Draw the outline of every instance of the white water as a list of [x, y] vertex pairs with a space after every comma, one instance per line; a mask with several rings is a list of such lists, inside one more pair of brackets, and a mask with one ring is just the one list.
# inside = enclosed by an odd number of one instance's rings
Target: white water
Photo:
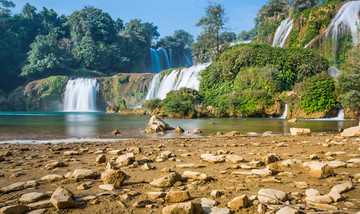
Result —
[[285, 108], [283, 113], [281, 117], [278, 119], [286, 119], [287, 115], [288, 108], [288, 104], [285, 104]]
[[339, 75], [340, 71], [338, 68], [334, 67], [329, 67], [328, 69], [328, 73], [331, 77], [335, 77]]
[[280, 25], [275, 34], [274, 39], [272, 45], [274, 47], [284, 47], [287, 39], [290, 34], [290, 33], [292, 29], [293, 23], [293, 19], [288, 18], [284, 20], [283, 20]]
[[360, 21], [359, 15], [360, 9], [360, 1], [350, 1], [343, 5], [340, 9], [336, 15], [332, 20], [329, 26], [326, 31], [313, 40], [308, 44], [304, 47], [306, 48], [310, 46], [315, 40], [319, 39], [318, 37], [320, 37], [320, 39], [328, 38], [330, 38], [336, 41], [337, 41], [339, 35], [346, 33], [350, 33], [352, 36], [354, 46], [355, 44], [359, 44], [358, 32]]
[[330, 118], [326, 118], [312, 119], [310, 120], [323, 121], [343, 121], [345, 120], [344, 109], [339, 109], [338, 114], [338, 116], [336, 117]]
[[149, 100], [157, 98], [162, 99], [166, 99], [166, 94], [173, 90], [178, 90], [183, 87], [190, 88], [197, 90], [199, 90], [200, 85], [199, 74], [203, 70], [211, 64], [207, 63], [205, 64], [201, 64], [179, 70], [173, 70], [169, 75], [165, 75], [161, 80], [161, 73], [155, 75], [150, 85], [150, 88], [145, 100]]
[[183, 67], [192, 66], [193, 63], [191, 59], [191, 55], [189, 56], [185, 53], [187, 52], [178, 53], [176, 52], [171, 49], [168, 49], [169, 53], [163, 48], [161, 47], [157, 49], [150, 48], [151, 58], [150, 68], [149, 72], [154, 73], [158, 73], [163, 70], [176, 67]]
[[79, 112], [83, 112], [96, 111], [96, 94], [99, 89], [99, 85], [96, 79], [90, 79], [78, 78], [76, 79], [72, 79], [68, 81], [65, 92], [64, 101], [64, 111], [68, 111], [72, 112], [74, 111]]

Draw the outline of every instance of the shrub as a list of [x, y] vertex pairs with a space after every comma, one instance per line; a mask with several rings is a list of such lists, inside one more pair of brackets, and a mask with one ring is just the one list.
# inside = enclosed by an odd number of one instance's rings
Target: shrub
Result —
[[150, 109], [148, 110], [152, 111], [157, 108], [160, 108], [158, 109], [162, 108], [162, 106], [163, 104], [161, 99], [156, 98], [156, 99], [149, 100], [144, 103], [143, 106], [145, 108]]
[[192, 116], [196, 114], [197, 114], [197, 112], [195, 108], [195, 106], [201, 103], [203, 99], [202, 96], [199, 95], [198, 91], [192, 89], [186, 88], [182, 88], [178, 91], [174, 90], [169, 92], [166, 97], [163, 101], [163, 108], [165, 113], [170, 115], [173, 114], [178, 115], [182, 117]]

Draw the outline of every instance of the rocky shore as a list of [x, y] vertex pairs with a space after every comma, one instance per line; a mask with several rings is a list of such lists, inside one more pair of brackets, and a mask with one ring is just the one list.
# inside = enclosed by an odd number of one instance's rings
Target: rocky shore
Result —
[[309, 213], [313, 212], [340, 213], [357, 213], [360, 209], [360, 138], [341, 137], [335, 134], [315, 134], [296, 136], [241, 136], [234, 132], [229, 134], [193, 139], [176, 138], [170, 139], [138, 139], [107, 143], [99, 143], [29, 144], [0, 144], [0, 213], [176, 213]]

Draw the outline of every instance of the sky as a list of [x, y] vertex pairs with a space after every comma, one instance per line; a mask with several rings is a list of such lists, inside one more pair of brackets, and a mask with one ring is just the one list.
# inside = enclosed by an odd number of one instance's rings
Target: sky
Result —
[[[144, 22], [150, 22], [157, 26], [160, 34], [160, 38], [171, 35], [177, 30], [182, 29], [190, 33], [196, 37], [202, 30], [195, 26], [199, 19], [205, 15], [205, 9], [208, 4], [208, 0], [12, 0], [16, 5], [12, 13], [19, 13], [24, 5], [28, 3], [35, 6], [39, 11], [44, 7], [55, 10], [60, 15], [62, 14], [69, 15], [76, 10], [80, 10], [85, 6], [93, 6], [109, 13], [115, 21], [118, 17], [126, 23], [135, 18], [140, 19]], [[254, 27], [254, 19], [258, 11], [268, 0], [217, 0], [217, 2], [223, 5], [226, 13], [229, 18], [227, 25], [228, 31], [232, 31], [238, 34], [243, 30], [247, 31]]]

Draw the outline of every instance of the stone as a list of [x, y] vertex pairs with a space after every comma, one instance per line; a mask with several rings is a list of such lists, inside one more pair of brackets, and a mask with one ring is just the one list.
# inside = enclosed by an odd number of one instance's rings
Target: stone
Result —
[[224, 155], [217, 156], [210, 154], [202, 154], [201, 157], [204, 161], [212, 163], [220, 163], [225, 162]]
[[147, 125], [146, 130], [145, 128], [144, 133], [148, 134], [153, 133], [165, 132], [170, 130], [174, 130], [175, 129], [168, 124], [164, 122], [161, 118], [157, 117], [155, 115], [151, 117], [149, 123]]
[[360, 163], [360, 158], [354, 158], [356, 159], [351, 159], [346, 162], [350, 163]]
[[307, 135], [311, 134], [311, 130], [307, 128], [290, 128], [290, 131], [291, 135], [296, 136], [303, 135]]
[[203, 168], [206, 166], [192, 163], [190, 164], [184, 164], [176, 165], [176, 168], [183, 169], [194, 168], [192, 169], [199, 168]]
[[220, 192], [222, 191], [216, 190], [212, 190], [210, 194], [212, 196], [210, 197], [216, 198], [220, 197], [222, 193]]
[[67, 151], [63, 153], [65, 156], [79, 155], [79, 152], [75, 151]]
[[153, 167], [146, 163], [145, 164], [141, 166], [141, 170], [144, 171], [152, 170], [153, 168]]
[[202, 214], [203, 210], [201, 204], [197, 204], [192, 202], [187, 202], [189, 203], [180, 203], [164, 207], [162, 210], [162, 214]]
[[297, 214], [301, 213], [297, 210], [289, 207], [284, 207], [282, 208], [275, 213], [277, 214]]
[[296, 123], [297, 121], [297, 119], [295, 118], [291, 119], [290, 119], [286, 122], [291, 123]]
[[351, 127], [343, 130], [343, 132], [341, 134], [342, 137], [351, 137], [360, 136], [360, 126], [354, 126], [356, 127]]
[[[204, 210], [210, 214], [230, 214], [231, 212], [231, 210], [227, 208], [211, 207], [205, 207]], [[207, 208], [208, 210], [205, 209]]]
[[335, 174], [333, 168], [329, 166], [324, 163], [322, 163], [318, 161], [310, 161], [312, 162], [307, 162], [303, 164], [306, 167], [310, 168], [310, 170], [309, 174], [311, 177], [318, 178], [325, 178], [336, 175]]
[[146, 194], [148, 198], [148, 199], [153, 200], [160, 198], [164, 198], [166, 196], [166, 192], [147, 192]]
[[59, 192], [60, 193], [54, 193], [51, 197], [50, 202], [58, 209], [63, 209], [75, 207], [75, 205], [74, 201], [70, 196]]
[[309, 203], [309, 201], [312, 202], [324, 204], [329, 204], [333, 201], [332, 200], [329, 196], [325, 195], [321, 195], [323, 196], [307, 196], [305, 199], [306, 202]]
[[44, 166], [46, 167], [43, 168], [50, 170], [60, 167], [65, 167], [65, 164], [62, 162], [54, 162], [50, 163]]
[[32, 209], [38, 209], [49, 208], [54, 207], [53, 204], [49, 201], [51, 200], [42, 200], [44, 201], [40, 201], [33, 203], [28, 204], [27, 206], [31, 208]]
[[119, 130], [115, 129], [112, 133], [112, 135], [116, 136], [121, 135], [121, 132]]
[[342, 195], [341, 194], [337, 192], [331, 191], [328, 195], [334, 202], [338, 202], [342, 197]]
[[127, 176], [123, 171], [119, 170], [111, 170], [105, 175], [101, 177], [102, 181], [106, 184], [114, 184], [115, 188], [119, 188], [125, 180], [127, 177]]
[[60, 193], [63, 194], [67, 195], [72, 198], [74, 199], [74, 194], [69, 190], [61, 186], [60, 186], [54, 191], [53, 195], [56, 194]]
[[107, 163], [106, 162], [106, 156], [103, 154], [101, 154], [97, 156], [95, 162], [97, 164]]
[[152, 203], [152, 202], [148, 200], [140, 200], [142, 201], [138, 201], [133, 204], [132, 207], [137, 208], [145, 208], [147, 204], [148, 205]]
[[240, 156], [236, 155], [226, 155], [225, 157], [228, 162], [236, 164], [241, 162], [244, 161], [244, 158]]
[[229, 208], [234, 209], [246, 208], [247, 207], [249, 203], [249, 199], [248, 199], [247, 195], [244, 195], [237, 197], [231, 200], [227, 205]]
[[77, 187], [77, 190], [85, 190], [90, 188], [90, 186], [85, 183], [81, 184]]
[[202, 130], [198, 129], [194, 129], [192, 133], [193, 134], [201, 134], [202, 132]]
[[336, 160], [335, 161], [331, 161], [325, 162], [327, 165], [333, 168], [345, 168], [347, 165], [345, 162]]
[[37, 209], [39, 210], [35, 210], [25, 213], [28, 214], [43, 214], [47, 212], [47, 209]]
[[274, 154], [269, 154], [267, 155], [260, 160], [264, 163], [266, 164], [264, 165], [270, 165], [268, 164], [274, 163], [278, 161], [280, 161], [280, 157], [278, 155]]
[[181, 175], [179, 173], [175, 172], [168, 175], [162, 177], [151, 182], [150, 185], [158, 187], [170, 187], [174, 185], [175, 183], [181, 179]]
[[44, 176], [39, 180], [45, 181], [49, 181], [52, 182], [59, 181], [64, 179], [64, 176], [55, 174], [52, 174]]
[[190, 199], [190, 195], [188, 191], [171, 191], [166, 194], [165, 201], [169, 203], [175, 203], [182, 202], [186, 201]]
[[174, 130], [174, 133], [179, 134], [181, 134], [185, 132], [185, 130], [179, 126]]
[[120, 150], [112, 150], [108, 152], [110, 155], [121, 155], [122, 153], [122, 151]]
[[305, 191], [305, 195], [309, 197], [312, 196], [320, 196], [321, 195], [319, 191], [315, 189], [311, 188], [312, 189], [308, 189]]
[[353, 187], [353, 185], [349, 182], [345, 182], [347, 183], [339, 184], [337, 185], [332, 188], [330, 192], [336, 192], [340, 194], [344, 193], [352, 189]]
[[1, 208], [0, 210], [0, 214], [23, 214], [29, 210], [29, 207], [24, 205], [12, 205], [10, 206], [6, 206]]
[[260, 189], [258, 193], [258, 200], [262, 203], [275, 204], [279, 204], [279, 201], [281, 201], [283, 202], [287, 200], [287, 194], [284, 192], [279, 190], [271, 189]]
[[0, 189], [2, 192], [7, 193], [15, 191], [18, 191], [24, 189], [25, 182], [16, 182], [18, 183], [14, 183], [10, 185], [4, 187]]
[[168, 151], [163, 151], [160, 153], [160, 157], [165, 158], [163, 159], [168, 159], [173, 156], [172, 152]]
[[27, 203], [31, 203], [36, 202], [40, 200], [46, 196], [44, 193], [34, 192], [30, 192], [32, 193], [27, 193], [22, 195], [19, 200], [20, 202]]
[[273, 174], [274, 173], [270, 170], [265, 168], [266, 169], [255, 169], [251, 170], [251, 173], [256, 175], [265, 176], [269, 176]]
[[72, 173], [70, 177], [73, 178], [83, 179], [94, 178], [98, 177], [99, 175], [98, 173], [92, 170], [86, 169], [75, 169], [73, 173]]
[[279, 165], [283, 166], [290, 167], [294, 166], [298, 164], [301, 164], [302, 162], [301, 160], [293, 159], [289, 159], [285, 160], [279, 163]]
[[127, 153], [123, 155], [122, 155], [117, 158], [115, 162], [119, 164], [121, 164], [125, 166], [127, 166], [131, 164], [135, 161], [135, 157], [134, 153]]
[[295, 186], [300, 189], [306, 189], [310, 186], [305, 182], [295, 182]]
[[99, 185], [99, 188], [103, 190], [110, 191], [116, 190], [115, 189], [115, 188], [114, 184], [101, 184], [103, 185]]
[[204, 198], [201, 199], [201, 204], [203, 207], [208, 206], [215, 206], [219, 203], [218, 202], [212, 199]]
[[184, 177], [197, 180], [204, 180], [206, 181], [211, 180], [211, 177], [204, 173], [198, 172], [189, 171], [185, 171], [183, 174]]

